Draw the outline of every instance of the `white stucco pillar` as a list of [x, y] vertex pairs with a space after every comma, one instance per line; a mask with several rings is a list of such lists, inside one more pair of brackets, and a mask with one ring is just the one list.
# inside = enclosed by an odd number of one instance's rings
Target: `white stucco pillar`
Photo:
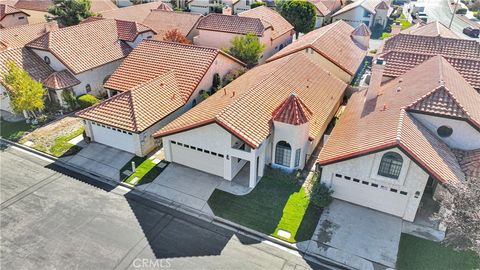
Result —
[[170, 140], [166, 139], [162, 139], [163, 143], [164, 156], [166, 161], [171, 162], [172, 162], [171, 145]]
[[234, 180], [233, 179], [232, 174], [232, 160], [231, 156], [227, 154], [228, 156], [228, 160], [226, 155], [224, 158], [224, 179], [230, 181]]
[[250, 160], [250, 167], [249, 182], [249, 186], [250, 188], [254, 188], [256, 186], [257, 180], [257, 169], [256, 160], [252, 160], [251, 162]]

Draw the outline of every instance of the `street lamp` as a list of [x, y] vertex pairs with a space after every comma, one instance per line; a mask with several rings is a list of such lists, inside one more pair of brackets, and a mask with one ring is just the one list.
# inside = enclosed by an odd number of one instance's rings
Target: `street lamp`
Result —
[[454, 17], [456, 13], [459, 1], [460, 0], [457, 0], [455, 4], [455, 5], [452, 16], [450, 21], [449, 26], [448, 28], [450, 29], [454, 19]]

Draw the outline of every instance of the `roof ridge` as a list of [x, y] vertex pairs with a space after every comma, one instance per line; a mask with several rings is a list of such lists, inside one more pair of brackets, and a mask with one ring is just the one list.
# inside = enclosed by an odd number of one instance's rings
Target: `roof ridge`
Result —
[[405, 109], [401, 108], [400, 112], [399, 119], [397, 127], [396, 135], [395, 139], [397, 144], [399, 144], [401, 141], [402, 134], [402, 130], [404, 119], [405, 113], [406, 115]]
[[194, 44], [190, 44], [180, 43], [169, 41], [161, 40], [149, 39], [145, 39], [141, 41], [143, 42], [158, 43], [164, 43], [173, 45], [181, 47], [187, 47], [198, 48], [207, 49], [215, 51], [221, 51], [220, 49], [213, 47], [196, 45]]
[[130, 108], [131, 116], [133, 124], [133, 129], [136, 131], [138, 131], [137, 117], [136, 116], [134, 102], [134, 96], [133, 98], [134, 92], [131, 90], [125, 92], [128, 96], [127, 101]]

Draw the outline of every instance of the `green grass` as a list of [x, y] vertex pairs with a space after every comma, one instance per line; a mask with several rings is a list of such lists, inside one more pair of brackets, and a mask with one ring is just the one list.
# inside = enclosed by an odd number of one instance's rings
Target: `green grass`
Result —
[[33, 129], [32, 125], [28, 124], [24, 121], [16, 122], [8, 122], [4, 120], [0, 120], [0, 136], [3, 138], [14, 141], [18, 141], [22, 136], [24, 133]]
[[400, 22], [401, 28], [403, 30], [411, 26], [412, 24], [412, 23], [408, 21], [403, 13], [402, 13], [400, 17], [395, 20], [394, 22]]
[[438, 270], [445, 269], [454, 269], [458, 270], [463, 269], [479, 269], [480, 262], [480, 258], [472, 252], [458, 252], [449, 247], [445, 247], [440, 243], [427, 240], [406, 234], [402, 234], [399, 249], [397, 264], [397, 269], [402, 270], [408, 270], [413, 269], [417, 270], [428, 269], [434, 269]]
[[[84, 129], [83, 125], [82, 127], [78, 129], [70, 134], [63, 136], [57, 137], [48, 152], [54, 156], [59, 157], [68, 155], [72, 155], [78, 152], [81, 148], [75, 145], [68, 143], [70, 140], [82, 134], [84, 130]], [[43, 151], [40, 149], [36, 149], [41, 151]]]
[[[160, 168], [151, 160], [145, 157], [141, 158], [136, 156], [131, 160], [121, 169], [120, 174], [125, 170], [131, 170], [131, 162], [134, 161], [136, 165], [136, 169], [134, 173], [125, 179], [124, 182], [133, 185], [143, 184], [151, 182], [166, 168]], [[138, 177], [139, 179], [137, 183], [132, 182], [135, 177]]]
[[[294, 177], [271, 169], [268, 169], [266, 174], [257, 185], [249, 194], [242, 196], [236, 196], [232, 194], [218, 190], [215, 190], [208, 202], [211, 208], [216, 215], [264, 233], [289, 242], [298, 242], [310, 239], [314, 231], [322, 211], [310, 204], [310, 200], [302, 186], [295, 181]], [[287, 239], [281, 237], [277, 234], [279, 229], [291, 233], [291, 237]]]

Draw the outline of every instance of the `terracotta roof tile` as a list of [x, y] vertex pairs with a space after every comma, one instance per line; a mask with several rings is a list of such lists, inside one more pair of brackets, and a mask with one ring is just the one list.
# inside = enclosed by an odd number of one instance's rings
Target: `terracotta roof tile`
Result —
[[306, 34], [271, 57], [266, 61], [271, 61], [285, 56], [295, 52], [303, 50], [306, 48], [311, 48], [347, 72], [352, 75], [356, 73], [366, 54], [366, 48], [363, 48], [352, 39], [351, 35], [355, 29], [342, 20], [341, 20], [326, 26], [322, 27]]
[[[462, 115], [468, 117], [467, 121], [480, 128], [480, 96], [445, 59], [440, 56], [435, 56], [407, 72], [399, 78], [386, 83], [381, 87], [379, 96], [375, 99], [365, 101], [364, 91], [354, 94], [350, 100], [345, 111], [333, 131], [328, 142], [320, 153], [319, 163], [323, 165], [351, 158], [378, 150], [394, 147], [399, 147], [406, 152], [418, 163], [437, 179], [443, 182], [461, 180], [464, 176], [450, 148], [415, 119], [411, 109], [419, 108], [440, 116], [448, 114]], [[454, 99], [457, 104], [453, 104], [447, 99]], [[442, 103], [448, 107], [440, 107]]]
[[148, 27], [140, 23], [128, 21], [116, 20], [115, 19], [116, 23], [117, 31], [118, 35], [118, 39], [130, 42], [133, 42], [137, 36], [141, 33], [143, 33], [149, 31], [153, 31]]
[[116, 19], [122, 20], [129, 21], [143, 22], [146, 17], [150, 14], [151, 10], [158, 9], [161, 3], [157, 2], [148, 3], [121, 8], [115, 10], [100, 12], [103, 18]]
[[58, 26], [56, 22], [50, 22], [46, 23], [42, 23], [23, 25], [19, 26], [0, 29], [0, 40], [6, 47], [11, 48], [19, 48], [24, 46], [28, 43], [42, 35], [51, 30], [58, 29]]
[[[54, 72], [52, 68], [48, 65], [38, 56], [36, 54], [25, 48], [17, 48], [15, 49], [11, 49], [1, 52], [0, 53], [0, 73], [6, 72], [7, 68], [6, 64], [10, 60], [12, 60], [25, 70], [35, 79], [41, 81], [48, 77], [52, 73]], [[0, 81], [2, 81], [4, 77], [0, 76]]]
[[9, 5], [1, 4], [0, 5], [0, 20], [1, 20], [7, 15], [18, 13], [24, 13], [29, 16], [27, 13], [21, 10]]
[[172, 7], [170, 5], [166, 5], [168, 4], [162, 2], [157, 8], [157, 10], [168, 11], [174, 11]]
[[47, 50], [57, 57], [63, 64], [75, 74], [124, 58], [129, 54], [132, 48], [126, 43], [118, 39], [124, 35], [118, 32], [123, 29], [131, 30], [131, 28], [122, 28], [118, 26], [116, 21], [104, 19], [93, 22], [76, 25], [55, 30], [49, 32], [27, 44], [26, 46], [34, 49]]
[[312, 110], [312, 116], [309, 122], [309, 137], [315, 138], [322, 134], [335, 112], [343, 96], [346, 84], [332, 75], [301, 52], [269, 63], [258, 66], [236, 79], [227, 86], [190, 110], [157, 132], [154, 136], [159, 137], [193, 128], [208, 123], [216, 123], [222, 126], [254, 148], [258, 147], [271, 132], [272, 118], [272, 113], [294, 92], [305, 102], [305, 106]]
[[43, 85], [48, 88], [56, 90], [63, 89], [77, 85], [81, 83], [78, 79], [71, 74], [70, 71], [66, 70], [62, 70], [62, 71], [55, 72], [51, 74], [44, 80], [43, 81]]
[[[47, 12], [49, 7], [49, 6], [53, 4], [53, 0], [18, 0], [14, 7], [18, 8], [23, 9], [40, 11]], [[91, 0], [91, 11], [95, 13], [110, 10], [119, 9], [111, 0]]]
[[301, 125], [307, 123], [312, 116], [312, 112], [303, 102], [296, 94], [292, 93], [272, 114], [272, 119], [275, 121], [285, 123], [292, 125]]
[[352, 32], [352, 36], [371, 36], [371, 32], [369, 28], [363, 23], [362, 23]]
[[233, 15], [227, 15], [211, 13], [201, 19], [197, 27], [197, 29], [223, 32], [241, 34], [245, 34], [250, 32], [255, 34], [258, 36], [262, 36], [264, 31], [266, 27], [259, 18], [254, 18], [237, 16]]
[[154, 78], [173, 70], [175, 73], [182, 96], [186, 100], [189, 98], [217, 56], [217, 54], [225, 54], [218, 49], [184, 44], [152, 40], [145, 40], [140, 43], [116, 70], [105, 84], [105, 87], [111, 89], [119, 91], [126, 91]]
[[152, 10], [148, 16], [144, 19], [143, 23], [153, 29], [157, 34], [155, 39], [163, 40], [165, 33], [171, 30], [176, 29], [186, 37], [196, 26], [199, 20], [203, 15], [194, 13], [186, 12], [172, 12], [160, 10]]
[[454, 149], [453, 151], [457, 158], [460, 166], [463, 171], [466, 175], [471, 177], [480, 178], [480, 149], [471, 150], [469, 151], [465, 151], [457, 149]]
[[270, 24], [273, 28], [272, 33], [272, 39], [275, 39], [293, 30], [293, 26], [277, 12], [265, 6], [261, 6], [239, 13], [238, 16], [244, 17], [257, 18], [261, 20], [265, 21]]
[[174, 72], [170, 71], [133, 89], [116, 95], [98, 104], [83, 110], [77, 113], [79, 117], [134, 132], [141, 132], [145, 130], [183, 106], [185, 103], [180, 94], [180, 89], [177, 83]]
[[452, 38], [456, 39], [461, 38], [441, 23], [437, 21], [434, 21], [426, 24], [420, 23], [418, 23], [408, 28], [401, 31], [402, 34], [406, 34], [424, 36], [428, 36], [432, 37], [439, 36], [446, 38]]

